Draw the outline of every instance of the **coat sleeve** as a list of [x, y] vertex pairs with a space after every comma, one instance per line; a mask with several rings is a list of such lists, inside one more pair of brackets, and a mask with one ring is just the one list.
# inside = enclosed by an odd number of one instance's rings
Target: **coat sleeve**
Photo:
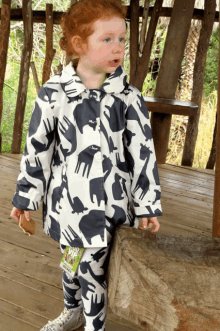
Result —
[[20, 172], [17, 179], [16, 191], [12, 200], [12, 204], [17, 208], [28, 211], [39, 209], [41, 201], [47, 188], [48, 181], [50, 176], [50, 169], [55, 141], [55, 136], [57, 120], [55, 113], [55, 107], [52, 103], [48, 92], [46, 88], [42, 86], [39, 91], [34, 107], [26, 140], [25, 148], [20, 165]]
[[137, 217], [153, 217], [162, 216], [162, 210], [160, 198], [161, 198], [161, 189], [159, 179], [154, 145], [153, 140], [151, 127], [148, 110], [140, 90], [133, 102], [127, 108], [125, 115], [125, 124], [124, 139], [125, 157], [127, 162], [131, 180], [131, 194], [133, 198], [133, 205], [136, 218]]

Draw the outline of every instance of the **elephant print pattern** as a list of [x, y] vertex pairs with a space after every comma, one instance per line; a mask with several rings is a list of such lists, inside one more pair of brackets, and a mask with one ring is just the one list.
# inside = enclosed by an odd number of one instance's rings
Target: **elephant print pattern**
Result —
[[[84, 315], [84, 330], [105, 331], [105, 324], [107, 313], [107, 302], [108, 298], [107, 293], [107, 275], [111, 249], [112, 245], [112, 235], [107, 231], [107, 240], [108, 246], [103, 248], [86, 248], [82, 256], [80, 263], [76, 272], [74, 278], [70, 278], [67, 273], [63, 271], [62, 283], [63, 287], [64, 304], [67, 309], [72, 309], [82, 307]], [[66, 246], [60, 244], [61, 253], [64, 254]]]
[[32, 114], [24, 152], [21, 161], [16, 190], [12, 202], [15, 207], [25, 210], [38, 210], [43, 199], [43, 232], [61, 244], [78, 247], [93, 248], [107, 247], [107, 233], [113, 234], [118, 226], [138, 227], [138, 217], [154, 217], [162, 215], [161, 199], [161, 190], [148, 110], [141, 92], [135, 87], [127, 83], [127, 75], [123, 67], [118, 66], [114, 72], [106, 75], [106, 79], [100, 88], [92, 89], [87, 89], [76, 73], [76, 67], [70, 62], [60, 73], [53, 76], [40, 88]]

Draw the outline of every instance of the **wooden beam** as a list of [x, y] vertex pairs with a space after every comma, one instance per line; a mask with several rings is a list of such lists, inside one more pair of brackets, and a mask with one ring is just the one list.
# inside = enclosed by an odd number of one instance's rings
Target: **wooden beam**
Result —
[[[36, 23], [46, 23], [46, 12], [44, 11], [33, 11], [33, 22]], [[23, 20], [22, 15], [22, 8], [18, 8], [16, 9], [11, 9], [11, 15], [10, 20], [13, 21], [21, 21]], [[192, 14], [192, 19], [203, 20], [204, 14], [204, 10], [200, 9], [194, 9], [193, 16]], [[170, 7], [162, 7], [160, 14], [161, 17], [171, 17], [172, 13], [172, 8]], [[54, 11], [53, 14], [53, 24], [60, 24], [60, 20], [63, 13], [63, 12]], [[141, 5], [139, 8], [139, 17], [143, 17], [143, 9], [144, 9]], [[215, 22], [219, 22], [219, 11], [216, 11], [215, 16]], [[130, 20], [130, 12], [131, 14], [130, 6], [125, 6], [128, 7], [127, 20]], [[149, 10], [148, 16], [151, 17], [153, 12], [154, 7], [150, 7]], [[0, 21], [1, 19], [1, 7], [0, 9]]]
[[32, 10], [31, 6], [32, 0], [23, 0], [22, 7], [23, 7], [24, 27], [24, 38], [22, 54], [21, 59], [20, 73], [19, 84], [19, 88], [17, 98], [14, 126], [13, 135], [13, 140], [11, 148], [11, 154], [20, 154], [22, 137], [22, 130], [25, 110], [27, 93], [29, 76], [29, 72], [30, 62], [33, 44], [33, 27]]
[[42, 82], [42, 86], [48, 79], [49, 81], [51, 71], [51, 67], [54, 56], [57, 50], [53, 49], [53, 4], [48, 4], [47, 2], [46, 7], [46, 54], [43, 69]]
[[[8, 46], [9, 42], [10, 28], [11, 5], [11, 0], [3, 0], [2, 3], [2, 10], [4, 18], [1, 23], [0, 30], [0, 127], [1, 129], [1, 124], [3, 107], [3, 90], [5, 75], [7, 59]], [[0, 131], [0, 152], [1, 154], [2, 140], [1, 130]]]
[[198, 109], [198, 113], [193, 115], [189, 117], [187, 128], [185, 141], [182, 158], [181, 165], [186, 166], [191, 166], [192, 168], [193, 163], [196, 144], [198, 133], [198, 129], [200, 116], [200, 112], [202, 101], [204, 82], [205, 68], [208, 48], [213, 29], [214, 20], [216, 5], [216, 0], [205, 0], [205, 12], [204, 19], [202, 22], [202, 26], [198, 43], [193, 76], [193, 83], [192, 96], [191, 101], [196, 103], [199, 107]]
[[148, 108], [148, 111], [168, 114], [172, 114], [186, 116], [191, 116], [198, 113], [198, 106], [196, 103], [192, 102], [177, 100], [161, 98], [149, 97], [144, 97], [144, 100]]
[[[162, 7], [163, 0], [156, 0], [155, 3], [153, 12], [151, 17], [147, 34], [146, 41], [146, 43], [144, 39], [140, 44], [140, 46], [135, 55], [136, 66], [134, 67], [135, 71], [133, 69], [132, 75], [130, 75], [130, 81], [129, 83], [133, 85], [139, 89], [141, 92], [143, 85], [144, 81], [149, 70], [149, 65], [153, 42], [157, 25]], [[130, 28], [131, 31], [136, 31], [136, 34], [138, 38], [139, 32], [139, 23], [138, 21], [137, 28]], [[130, 46], [132, 49], [132, 35], [131, 33]], [[143, 54], [140, 58], [139, 53]], [[145, 36], [146, 34], [146, 30], [144, 34]]]
[[[160, 68], [155, 91], [155, 97], [175, 99], [175, 94], [181, 68], [182, 61], [189, 31], [191, 24], [191, 19], [194, 8], [195, 0], [184, 1], [180, 0], [176, 0], [174, 4], [171, 20], [169, 25]], [[168, 148], [172, 115], [156, 112], [151, 115], [151, 125], [157, 161], [160, 165], [166, 163], [166, 159]]]
[[[212, 236], [215, 237], [220, 237], [220, 50], [219, 52], [218, 75], [218, 91], [217, 112], [217, 137], [216, 158], [215, 177], [214, 198], [213, 219], [213, 223]], [[219, 31], [219, 51], [220, 49], [220, 29]], [[220, 4], [220, 0], [219, 0], [219, 4]], [[219, 19], [219, 23], [220, 25], [220, 21]]]

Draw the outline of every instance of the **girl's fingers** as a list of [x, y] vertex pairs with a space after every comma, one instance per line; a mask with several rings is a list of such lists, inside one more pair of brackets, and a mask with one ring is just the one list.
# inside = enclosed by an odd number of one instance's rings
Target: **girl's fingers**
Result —
[[25, 217], [27, 221], [30, 221], [30, 212], [28, 211], [24, 211]]
[[154, 218], [148, 218], [150, 219], [144, 218], [142, 218], [142, 226], [140, 226], [137, 228], [144, 230], [148, 228], [154, 227], [153, 226], [153, 225], [155, 226], [153, 230], [152, 229], [151, 233], [157, 232], [159, 229], [160, 225], [156, 217], [152, 217]]
[[160, 224], [158, 222], [155, 226], [155, 228], [150, 232], [157, 232], [159, 230]]
[[18, 221], [19, 221], [20, 214], [20, 210], [14, 207], [11, 212], [10, 215], [10, 216]]

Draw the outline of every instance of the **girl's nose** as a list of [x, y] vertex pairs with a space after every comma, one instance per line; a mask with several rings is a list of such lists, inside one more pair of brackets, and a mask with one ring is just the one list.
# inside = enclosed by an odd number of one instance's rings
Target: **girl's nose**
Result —
[[114, 46], [115, 53], [117, 51], [118, 53], [118, 51], [122, 52], [124, 49], [124, 44], [123, 44], [120, 42], [116, 42], [116, 44]]

